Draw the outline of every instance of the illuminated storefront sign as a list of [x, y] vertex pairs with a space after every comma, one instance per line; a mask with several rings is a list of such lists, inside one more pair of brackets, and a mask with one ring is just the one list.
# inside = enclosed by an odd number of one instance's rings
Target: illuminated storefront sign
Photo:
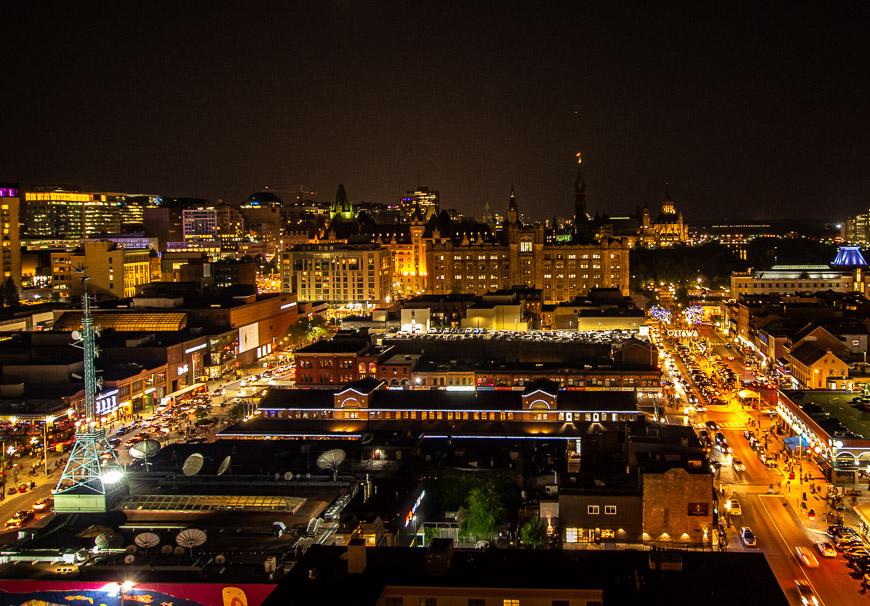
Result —
[[405, 519], [404, 526], [408, 527], [413, 520], [417, 511], [421, 505], [423, 500], [425, 496], [425, 490], [420, 494], [409, 512], [406, 514]]
[[185, 364], [183, 365], [179, 365], [177, 368], [177, 374], [179, 375], [183, 375], [188, 373], [189, 369], [189, 365]]
[[184, 351], [184, 354], [188, 354], [207, 348], [207, 343], [203, 343], [189, 348]]
[[95, 405], [96, 415], [104, 415], [109, 414], [118, 408], [118, 402], [117, 398], [118, 390], [114, 388], [114, 390], [98, 395]]
[[295, 306], [298, 304], [295, 302], [290, 302], [292, 303], [287, 303], [280, 306], [280, 310], [282, 310], [290, 308]]

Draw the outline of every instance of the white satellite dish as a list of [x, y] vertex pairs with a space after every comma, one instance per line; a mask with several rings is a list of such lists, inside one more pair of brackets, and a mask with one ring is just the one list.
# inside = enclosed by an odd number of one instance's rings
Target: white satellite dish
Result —
[[221, 463], [216, 474], [220, 476], [227, 472], [230, 466], [231, 460], [231, 456], [226, 456]]
[[173, 548], [172, 546], [168, 544], [164, 544], [161, 548], [161, 553], [165, 555], [169, 555], [173, 553]]
[[160, 538], [157, 534], [149, 532], [144, 532], [136, 535], [134, 538], [134, 543], [139, 547], [145, 549], [153, 548], [160, 544]]
[[204, 464], [204, 458], [202, 454], [198, 453], [192, 453], [185, 461], [182, 466], [182, 473], [186, 476], [193, 476], [199, 473]]
[[126, 554], [123, 560], [125, 564], [129, 565], [134, 563], [135, 561], [135, 555], [131, 554]]
[[215, 563], [219, 565], [223, 565], [226, 561], [226, 557], [222, 554], [218, 554], [215, 558]]
[[294, 476], [292, 472], [289, 471], [284, 473], [283, 478], [288, 481], [292, 480]]
[[129, 452], [130, 456], [135, 459], [148, 459], [153, 457], [159, 452], [161, 445], [159, 441], [151, 439], [146, 439], [130, 447]]
[[128, 544], [125, 549], [126, 553], [130, 554], [134, 554], [138, 551], [138, 547], [134, 544]]
[[185, 548], [191, 550], [202, 545], [206, 542], [207, 536], [205, 532], [201, 530], [193, 528], [189, 528], [181, 531], [176, 537], [176, 542], [180, 548]]
[[324, 470], [331, 470], [333, 474], [333, 481], [337, 479], [338, 468], [345, 459], [346, 455], [344, 451], [340, 449], [333, 449], [328, 451], [327, 451], [318, 456], [317, 463], [318, 468]]
[[76, 330], [75, 330], [73, 331], [72, 331], [71, 335], [74, 340], [78, 341], [82, 339], [82, 335], [80, 331]]

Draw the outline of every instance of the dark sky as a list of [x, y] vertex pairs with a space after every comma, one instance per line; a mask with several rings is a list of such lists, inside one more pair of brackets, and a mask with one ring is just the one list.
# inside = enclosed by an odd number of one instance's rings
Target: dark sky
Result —
[[870, 19], [861, 2], [799, 4], [755, 2], [706, 3], [536, 2], [515, 9], [508, 2], [380, 2], [320, 0], [306, 5], [216, 2], [62, 3], [34, 8], [34, 1], [5, 6], [0, 53], [5, 92], [0, 96], [0, 181], [78, 184], [85, 188], [198, 196], [236, 201], [265, 186], [287, 191], [303, 184], [328, 199], [343, 181], [352, 200], [392, 200], [419, 183], [441, 190], [442, 205], [479, 214], [485, 201], [501, 209], [513, 183], [522, 209], [538, 219], [571, 209], [575, 151], [584, 151], [590, 209], [620, 213], [660, 202], [665, 178], [688, 220], [805, 217], [838, 219], [870, 204]]

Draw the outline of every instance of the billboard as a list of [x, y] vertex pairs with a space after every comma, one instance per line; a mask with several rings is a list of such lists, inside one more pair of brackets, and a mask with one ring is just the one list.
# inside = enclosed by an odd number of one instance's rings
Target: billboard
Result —
[[259, 346], [259, 336], [258, 323], [254, 321], [254, 323], [240, 327], [238, 331], [239, 335], [238, 340], [238, 349], [237, 353], [240, 354]]
[[145, 604], [153, 606], [168, 604], [175, 606], [259, 606], [274, 589], [276, 584], [179, 583], [137, 583], [123, 586], [117, 582], [96, 582], [33, 580], [0, 580], [0, 604], [19, 606], [38, 604], [44, 606], [79, 604], [114, 606], [135, 604]]

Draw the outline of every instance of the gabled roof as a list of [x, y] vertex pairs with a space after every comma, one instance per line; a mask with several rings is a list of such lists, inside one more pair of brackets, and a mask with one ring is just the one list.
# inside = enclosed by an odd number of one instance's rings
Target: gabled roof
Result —
[[340, 394], [346, 391], [351, 390], [364, 395], [370, 395], [384, 384], [383, 380], [368, 377], [351, 382], [337, 392]]
[[791, 357], [797, 360], [806, 366], [810, 366], [825, 356], [830, 350], [826, 348], [823, 348], [813, 342], [805, 342], [790, 352]]

